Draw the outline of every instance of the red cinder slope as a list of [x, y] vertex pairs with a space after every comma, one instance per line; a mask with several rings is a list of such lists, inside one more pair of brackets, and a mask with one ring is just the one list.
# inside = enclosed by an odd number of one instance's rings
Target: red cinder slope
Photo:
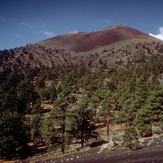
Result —
[[113, 26], [109, 28], [103, 30], [87, 33], [82, 32], [69, 34], [55, 37], [39, 42], [39, 44], [41, 44], [47, 46], [51, 48], [56, 47], [69, 49], [75, 52], [83, 52], [92, 50], [96, 48], [96, 47], [110, 45], [110, 44], [118, 42], [124, 40], [135, 38], [149, 37], [150, 36], [146, 34], [137, 30], [126, 26], [118, 25], [117, 26]]

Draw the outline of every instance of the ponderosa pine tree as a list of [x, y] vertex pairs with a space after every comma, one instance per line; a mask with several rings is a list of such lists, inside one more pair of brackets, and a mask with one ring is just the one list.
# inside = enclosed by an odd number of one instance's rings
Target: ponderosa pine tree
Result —
[[93, 109], [91, 108], [90, 108], [89, 104], [88, 97], [82, 96], [77, 104], [77, 105], [72, 112], [71, 130], [71, 131], [73, 134], [74, 138], [80, 139], [81, 141], [81, 147], [82, 147], [87, 144], [88, 141], [91, 137], [94, 132], [95, 128], [94, 124], [94, 120], [93, 118], [95, 113]]
[[[45, 142], [47, 142], [47, 146], [51, 147], [53, 149], [57, 148], [55, 147], [57, 146], [61, 148], [62, 153], [65, 153], [65, 148], [67, 147], [69, 138], [69, 116], [69, 106], [73, 103], [75, 99], [74, 98], [70, 93], [70, 89], [66, 88], [57, 96], [57, 98], [54, 102], [54, 107], [49, 114], [49, 116], [43, 120], [43, 124], [43, 130], [46, 130], [46, 132], [43, 132], [42, 131]], [[44, 127], [44, 126], [48, 126], [46, 127]], [[57, 131], [57, 135], [56, 133]]]
[[0, 89], [1, 93], [0, 100], [0, 118], [1, 116], [0, 123], [0, 129], [1, 127], [0, 134], [0, 157], [8, 159], [9, 158], [11, 158], [17, 154], [19, 148], [19, 150], [25, 147], [26, 147], [27, 141], [26, 125], [24, 121], [24, 116], [23, 112], [20, 112], [20, 109], [18, 104], [19, 102], [19, 97], [18, 99], [16, 88], [17, 90], [17, 85], [20, 81], [21, 77], [21, 74], [17, 74], [19, 73], [14, 71], [12, 72], [10, 71], [6, 73], [6, 76], [2, 76], [5, 78], [0, 78], [1, 80], [5, 80], [5, 82], [0, 82]]
[[158, 124], [156, 125], [163, 123], [163, 89], [160, 85], [155, 83], [155, 84], [152, 85], [150, 89], [149, 87], [149, 95], [144, 106], [145, 107], [140, 108], [136, 116], [135, 123], [139, 131], [142, 136], [146, 135], [151, 135], [152, 133], [151, 128], [153, 123], [154, 124]]

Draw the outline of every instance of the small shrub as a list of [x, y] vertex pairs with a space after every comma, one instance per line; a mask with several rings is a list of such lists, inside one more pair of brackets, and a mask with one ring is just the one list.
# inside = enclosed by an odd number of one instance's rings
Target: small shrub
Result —
[[124, 144], [123, 145], [128, 148], [132, 150], [135, 150], [139, 148], [139, 143], [137, 133], [135, 129], [136, 128], [130, 127], [126, 129], [125, 128], [125, 133], [123, 137], [124, 141]]

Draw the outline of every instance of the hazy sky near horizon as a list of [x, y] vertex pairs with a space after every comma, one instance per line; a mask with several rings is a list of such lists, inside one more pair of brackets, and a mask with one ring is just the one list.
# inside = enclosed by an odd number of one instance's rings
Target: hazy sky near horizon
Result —
[[163, 9], [162, 11], [163, 4], [163, 0], [0, 0], [0, 49], [7, 49], [26, 45], [28, 43], [32, 43], [49, 38], [55, 36], [68, 33], [70, 32], [81, 31], [85, 32], [94, 31], [106, 28], [113, 25], [121, 24], [132, 27], [149, 34], [159, 36], [157, 37], [163, 38]]

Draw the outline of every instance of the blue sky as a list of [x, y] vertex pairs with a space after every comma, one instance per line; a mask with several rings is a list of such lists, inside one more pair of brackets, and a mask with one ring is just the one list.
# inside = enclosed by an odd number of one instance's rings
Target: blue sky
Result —
[[163, 10], [162, 8], [163, 4], [163, 0], [0, 0], [0, 49], [7, 49], [26, 45], [28, 43], [32, 43], [49, 38], [55, 36], [75, 31], [82, 31], [86, 32], [98, 30], [106, 28], [113, 25], [121, 24], [135, 28], [142, 31], [146, 33], [150, 33], [163, 38]]

